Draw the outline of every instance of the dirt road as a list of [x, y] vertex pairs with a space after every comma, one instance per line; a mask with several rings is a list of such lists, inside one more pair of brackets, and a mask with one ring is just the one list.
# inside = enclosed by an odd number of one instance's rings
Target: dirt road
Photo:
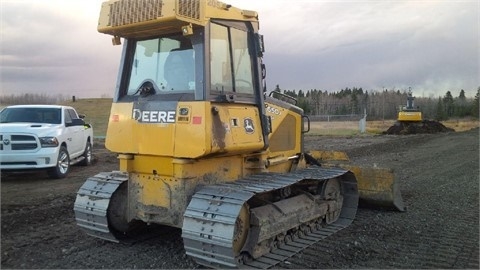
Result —
[[[356, 219], [351, 226], [324, 241], [313, 246], [278, 266], [282, 268], [479, 268], [479, 132], [477, 128], [468, 132], [401, 136], [374, 136], [343, 138], [323, 137], [306, 137], [306, 149], [346, 150], [353, 162], [359, 164], [394, 168], [408, 211], [403, 213], [371, 209], [359, 209]], [[180, 230], [158, 226], [149, 229], [146, 236], [127, 243], [112, 243], [90, 237], [83, 233], [75, 224], [73, 209], [75, 194], [86, 178], [102, 171], [110, 171], [117, 168], [117, 159], [97, 143], [94, 152], [97, 161], [90, 168], [74, 167], [69, 178], [61, 180], [49, 180], [45, 173], [9, 175], [2, 175], [1, 184], [1, 268], [200, 268], [184, 252]]]

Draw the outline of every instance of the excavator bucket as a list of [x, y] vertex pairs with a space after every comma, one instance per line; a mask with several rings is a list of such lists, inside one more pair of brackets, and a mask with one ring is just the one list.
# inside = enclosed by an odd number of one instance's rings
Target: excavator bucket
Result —
[[401, 194], [392, 169], [373, 167], [355, 166], [348, 163], [349, 161], [348, 155], [344, 152], [334, 151], [310, 151], [308, 154], [320, 163], [320, 165], [328, 167], [340, 167], [349, 170], [354, 173], [357, 179], [360, 201], [366, 205], [378, 206], [388, 208], [393, 208], [402, 211], [406, 210]]

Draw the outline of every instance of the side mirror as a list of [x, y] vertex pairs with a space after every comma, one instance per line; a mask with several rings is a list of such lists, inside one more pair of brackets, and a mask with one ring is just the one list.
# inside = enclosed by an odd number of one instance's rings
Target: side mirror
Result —
[[85, 124], [84, 120], [79, 118], [75, 118], [74, 120], [73, 118], [71, 123], [66, 123], [66, 125], [67, 127], [72, 126], [83, 126]]
[[84, 114], [78, 114], [78, 115], [80, 119], [83, 119], [87, 116]]

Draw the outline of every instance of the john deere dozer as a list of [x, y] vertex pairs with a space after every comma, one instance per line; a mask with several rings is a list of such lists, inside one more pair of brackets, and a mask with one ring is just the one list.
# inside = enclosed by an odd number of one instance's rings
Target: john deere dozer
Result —
[[253, 11], [239, 9], [215, 0], [113, 0], [103, 3], [98, 26], [99, 32], [111, 35], [114, 45], [124, 44], [106, 139], [106, 148], [118, 154], [119, 171], [99, 173], [87, 179], [78, 192], [74, 207], [77, 224], [89, 235], [112, 241], [120, 241], [137, 222], [161, 224], [181, 228], [186, 253], [200, 264], [212, 267], [243, 267], [264, 268], [271, 267], [350, 224], [355, 218], [359, 197], [383, 205], [395, 205], [403, 211], [403, 206], [391, 172], [374, 168], [364, 169], [347, 165], [334, 165], [333, 158], [325, 158], [325, 152], [305, 153], [303, 139], [310, 122], [301, 109], [285, 96], [275, 97], [266, 95], [263, 37], [258, 33], [259, 26], [258, 15]]

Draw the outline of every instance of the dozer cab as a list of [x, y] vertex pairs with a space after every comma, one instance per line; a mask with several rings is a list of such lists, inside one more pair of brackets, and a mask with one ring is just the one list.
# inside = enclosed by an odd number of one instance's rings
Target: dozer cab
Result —
[[410, 88], [407, 94], [407, 101], [406, 106], [400, 106], [398, 113], [397, 121], [405, 123], [418, 123], [422, 122], [422, 113], [419, 109], [419, 108], [414, 106], [414, 98], [411, 90]]
[[264, 47], [256, 12], [239, 9], [215, 0], [149, 0], [145, 1], [113, 0], [103, 3], [98, 26], [99, 32], [111, 35], [114, 44], [123, 43], [123, 52], [106, 137], [106, 148], [118, 154], [119, 166], [117, 171], [99, 173], [89, 178], [78, 191], [74, 207], [77, 224], [89, 235], [112, 241], [121, 241], [137, 223], [166, 225], [181, 228], [186, 253], [198, 263], [210, 267], [241, 267], [264, 268], [271, 267], [350, 224], [355, 217], [360, 193], [386, 204], [392, 204], [393, 174], [385, 172], [378, 177], [353, 170], [315, 156], [323, 152], [308, 154], [303, 147], [304, 133], [308, 131], [309, 120], [288, 96], [266, 96], [265, 67], [262, 63]]

